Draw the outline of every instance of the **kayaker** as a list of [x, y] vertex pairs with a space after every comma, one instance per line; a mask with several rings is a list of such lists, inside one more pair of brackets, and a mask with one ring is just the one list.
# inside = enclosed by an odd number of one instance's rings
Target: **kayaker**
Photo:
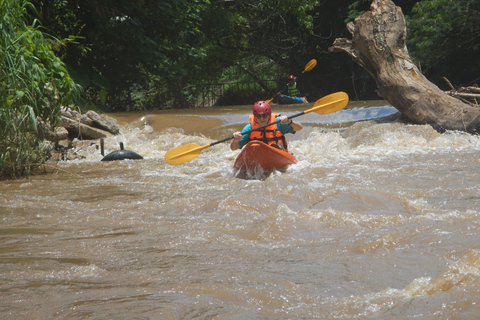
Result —
[[[233, 151], [241, 148], [251, 140], [258, 140], [287, 151], [287, 143], [284, 135], [287, 133], [295, 133], [303, 128], [302, 124], [293, 120], [288, 118], [286, 115], [272, 114], [271, 108], [270, 104], [265, 101], [257, 101], [253, 107], [253, 114], [249, 116], [250, 123], [245, 126], [242, 131], [238, 131], [233, 134], [233, 140], [230, 146]], [[261, 129], [251, 132], [250, 134], [242, 135], [242, 133], [259, 127], [280, 120], [280, 123], [271, 125]]]
[[[288, 77], [288, 82], [284, 89], [283, 89], [276, 94], [278, 95], [282, 95], [282, 94], [293, 97], [301, 97], [301, 93], [300, 92], [296, 86], [297, 85], [296, 78], [293, 74]], [[307, 102], [306, 97], [302, 97], [302, 101], [303, 99], [306, 104]]]

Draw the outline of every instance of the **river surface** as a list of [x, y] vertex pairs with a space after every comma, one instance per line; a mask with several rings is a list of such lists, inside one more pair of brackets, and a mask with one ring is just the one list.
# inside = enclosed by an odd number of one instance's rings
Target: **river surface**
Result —
[[[80, 156], [77, 160], [49, 163], [47, 173], [20, 180], [0, 182], [0, 319], [373, 319], [478, 319], [480, 312], [480, 137], [451, 132], [439, 134], [429, 126], [411, 125], [391, 118], [397, 111], [383, 101], [350, 102], [346, 109], [328, 115], [308, 114], [295, 119], [304, 124], [304, 130], [288, 137], [290, 150], [299, 160], [285, 172], [239, 179], [231, 166], [239, 151], [229, 151], [229, 141], [204, 149], [197, 158], [175, 167], [164, 161], [165, 152], [182, 145], [193, 143], [201, 146], [231, 136], [234, 131], [242, 129], [251, 110], [251, 106], [219, 107], [205, 109], [112, 114], [122, 127], [122, 134], [105, 140], [105, 153], [119, 149], [119, 143], [143, 156], [144, 160], [103, 161], [96, 142], [79, 144], [73, 152]], [[289, 115], [306, 110], [310, 105], [273, 106], [273, 110]]]

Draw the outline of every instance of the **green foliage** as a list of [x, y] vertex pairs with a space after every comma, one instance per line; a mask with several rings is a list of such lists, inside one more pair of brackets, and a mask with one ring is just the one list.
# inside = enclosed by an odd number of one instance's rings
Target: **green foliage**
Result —
[[[287, 66], [292, 64], [290, 57], [292, 52], [298, 52], [305, 40], [300, 37], [314, 26], [313, 16], [306, 13], [319, 4], [320, 0], [260, 0], [222, 1], [194, 0], [134, 1], [129, 0], [93, 1], [54, 1], [32, 0], [40, 6], [42, 24], [50, 30], [59, 38], [66, 38], [72, 34], [82, 38], [77, 39], [81, 46], [66, 43], [64, 58], [74, 79], [84, 86], [87, 107], [102, 105], [100, 91], [106, 92], [105, 103], [111, 111], [136, 109], [173, 107], [178, 108], [194, 106], [197, 98], [204, 89], [218, 80], [224, 69], [241, 61], [265, 57], [280, 65]], [[93, 81], [96, 75], [106, 80], [103, 86]], [[298, 62], [304, 64], [305, 60], [299, 56]], [[82, 48], [90, 50], [87, 54]]]
[[[40, 19], [45, 27], [50, 30], [59, 38], [65, 38], [72, 34], [76, 35], [81, 46], [74, 44], [67, 44], [64, 54], [64, 61], [72, 72], [73, 78], [85, 87], [85, 107], [90, 108], [94, 106], [103, 108], [108, 105], [111, 110], [130, 110], [136, 107], [139, 97], [145, 97], [145, 104], [157, 102], [164, 104], [176, 101], [182, 106], [192, 90], [191, 84], [201, 73], [201, 61], [206, 55], [207, 48], [199, 29], [201, 19], [200, 14], [203, 8], [209, 4], [208, 0], [192, 0], [136, 1], [127, 0], [85, 1], [53, 1], [33, 0], [41, 9]], [[155, 97], [152, 91], [156, 91], [159, 95]]]
[[69, 76], [64, 64], [54, 53], [51, 48], [51, 43], [35, 25], [30, 26], [25, 23], [27, 8], [31, 8], [31, 4], [27, 1], [21, 0], [0, 0], [0, 14], [2, 18], [0, 33], [0, 134], [0, 177], [15, 177], [19, 175], [29, 174], [36, 163], [44, 161], [47, 157], [41, 145], [41, 138], [36, 125], [36, 120], [55, 126], [58, 122], [61, 106], [68, 106], [71, 102], [73, 96], [78, 88]]
[[[318, 66], [303, 77], [299, 84], [312, 100], [337, 90], [346, 90], [368, 80], [362, 74], [362, 70], [344, 55], [328, 53], [328, 49], [335, 38], [350, 37], [344, 23], [368, 10], [372, 0], [249, 0], [227, 1], [188, 0], [136, 1], [127, 0], [79, 1], [51, 0], [31, 0], [39, 10], [38, 18], [49, 33], [60, 39], [67, 39], [55, 48], [74, 79], [84, 87], [83, 108], [114, 111], [168, 108], [186, 108], [196, 106], [199, 97], [209, 86], [218, 82], [234, 81], [240, 78], [246, 81], [257, 81], [253, 75], [261, 79], [276, 77], [280, 74], [298, 74], [308, 60], [317, 58]], [[475, 68], [469, 73], [467, 60], [473, 61], [472, 54], [479, 54], [475, 42], [478, 37], [478, 18], [470, 12], [478, 12], [478, 1], [469, 0], [449, 1], [421, 1], [435, 4], [420, 10], [410, 21], [417, 23], [408, 32], [414, 36], [409, 43], [412, 56], [416, 57], [430, 74], [455, 73], [461, 78], [468, 74], [472, 79]], [[442, 24], [434, 25], [435, 36], [420, 36], [433, 20], [423, 18], [423, 13], [431, 15], [437, 12], [460, 34], [459, 41], [444, 43], [453, 54], [436, 49], [443, 44], [441, 36], [445, 31]], [[395, 4], [401, 7], [405, 15], [409, 14], [417, 0], [395, 0]], [[226, 70], [240, 66], [245, 70], [226, 79]], [[460, 53], [459, 45], [462, 41], [469, 44], [469, 52], [460, 55], [462, 59], [455, 59]], [[469, 26], [451, 22], [455, 14], [464, 17]], [[256, 68], [262, 58], [273, 71]], [[442, 54], [445, 62], [435, 65], [435, 54]], [[445, 3], [447, 10], [438, 10], [439, 3]], [[467, 8], [468, 14], [457, 8]], [[428, 22], [422, 28], [422, 19]]]
[[[266, 96], [264, 88], [257, 83], [259, 82], [251, 81], [249, 82], [235, 82], [224, 84], [224, 90], [221, 95], [217, 102], [218, 105], [252, 105], [255, 101], [262, 100], [266, 100], [275, 97], [275, 93], [281, 85], [277, 82], [269, 81], [265, 84], [268, 86], [269, 95]], [[282, 86], [284, 83], [282, 81]]]
[[357, 17], [363, 14], [367, 8], [365, 6], [366, 0], [360, 0], [358, 1], [354, 1], [350, 4], [348, 6], [348, 15], [346, 20], [345, 18], [345, 23], [347, 23], [353, 20]]
[[421, 65], [424, 73], [435, 82], [439, 82], [444, 75], [454, 83], [466, 82], [465, 86], [479, 80], [480, 66], [478, 59], [480, 55], [480, 2], [476, 0], [425, 0], [416, 4], [412, 11], [412, 15], [407, 20], [407, 30], [410, 35], [408, 44], [412, 58]]

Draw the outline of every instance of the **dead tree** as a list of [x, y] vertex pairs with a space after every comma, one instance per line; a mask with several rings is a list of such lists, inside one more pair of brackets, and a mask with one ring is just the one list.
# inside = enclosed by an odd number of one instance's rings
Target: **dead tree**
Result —
[[403, 12], [390, 0], [374, 0], [371, 5], [370, 10], [346, 25], [353, 39], [337, 38], [329, 49], [330, 52], [346, 52], [370, 74], [376, 82], [378, 95], [387, 101], [415, 124], [429, 124], [440, 132], [447, 130], [457, 130], [472, 133], [480, 133], [480, 108], [469, 105], [445, 93], [432, 83], [426, 79], [410, 58], [406, 45], [406, 27]]

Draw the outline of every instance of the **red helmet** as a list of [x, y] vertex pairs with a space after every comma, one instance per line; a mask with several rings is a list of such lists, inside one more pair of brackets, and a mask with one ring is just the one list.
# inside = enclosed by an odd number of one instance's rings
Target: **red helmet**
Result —
[[288, 77], [288, 80], [295, 80], [296, 79], [295, 76], [291, 75]]
[[271, 114], [271, 108], [269, 104], [265, 101], [259, 101], [255, 103], [253, 107], [253, 114], [256, 115]]

